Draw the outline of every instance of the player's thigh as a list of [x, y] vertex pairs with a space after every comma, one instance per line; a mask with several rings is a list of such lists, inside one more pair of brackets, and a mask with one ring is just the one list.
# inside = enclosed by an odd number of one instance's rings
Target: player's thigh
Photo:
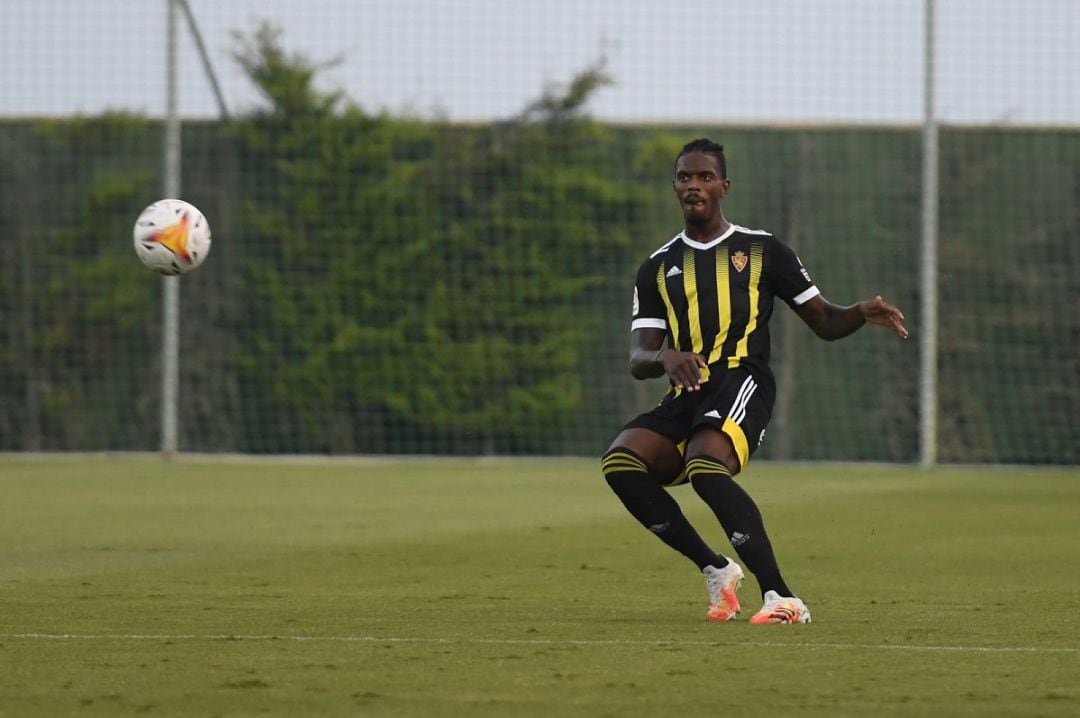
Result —
[[741, 469], [741, 463], [732, 439], [718, 427], [709, 425], [702, 425], [696, 430], [686, 447], [687, 457], [707, 456], [717, 460], [724, 464], [733, 474], [737, 474]]
[[669, 483], [679, 476], [683, 467], [683, 457], [676, 443], [671, 439], [649, 429], [638, 427], [631, 427], [623, 430], [612, 442], [608, 451], [617, 448], [624, 448], [639, 456], [646, 464], [655, 478], [663, 483]]
[[763, 440], [771, 414], [774, 392], [771, 383], [759, 384], [758, 380], [745, 370], [735, 370], [726, 375], [721, 386], [700, 405], [692, 426], [692, 434], [686, 450], [686, 457], [709, 456], [722, 461], [734, 474], [744, 469], [750, 458]]

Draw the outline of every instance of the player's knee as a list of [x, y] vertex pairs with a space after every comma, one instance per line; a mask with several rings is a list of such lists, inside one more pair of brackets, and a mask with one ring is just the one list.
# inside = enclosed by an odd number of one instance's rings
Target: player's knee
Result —
[[624, 447], [616, 446], [604, 454], [601, 461], [601, 469], [607, 482], [615, 489], [616, 484], [626, 480], [640, 480], [641, 476], [648, 474], [648, 467], [644, 460], [634, 452]]
[[688, 459], [686, 463], [686, 473], [691, 484], [699, 494], [705, 485], [715, 485], [716, 483], [733, 482], [734, 472], [727, 462], [715, 457], [706, 455], [697, 455]]

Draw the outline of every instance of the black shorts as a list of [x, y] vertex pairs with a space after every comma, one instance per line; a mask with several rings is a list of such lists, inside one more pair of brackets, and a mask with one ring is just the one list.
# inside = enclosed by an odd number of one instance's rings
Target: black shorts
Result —
[[[742, 468], [746, 466], [751, 456], [764, 439], [765, 431], [770, 418], [775, 396], [775, 389], [771, 376], [760, 376], [740, 367], [721, 372], [713, 371], [712, 377], [697, 392], [670, 391], [655, 408], [640, 415], [625, 425], [624, 428], [646, 428], [671, 439], [684, 453], [686, 444], [698, 427], [714, 426], [730, 438]], [[685, 475], [681, 474], [672, 484], [685, 482]]]

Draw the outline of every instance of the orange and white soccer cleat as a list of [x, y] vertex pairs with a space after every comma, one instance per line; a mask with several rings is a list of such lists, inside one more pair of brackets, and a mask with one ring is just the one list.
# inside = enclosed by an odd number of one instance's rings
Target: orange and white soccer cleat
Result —
[[705, 619], [710, 622], [726, 622], [734, 619], [740, 610], [740, 606], [736, 593], [744, 579], [744, 574], [740, 566], [728, 558], [728, 564], [722, 568], [716, 568], [712, 566], [706, 566], [703, 570], [706, 580], [706, 586], [709, 597], [709, 609]]
[[799, 597], [782, 597], [775, 591], [769, 590], [764, 595], [764, 603], [762, 609], [751, 617], [750, 624], [769, 624], [780, 623], [784, 624], [801, 623], [811, 623], [810, 611]]

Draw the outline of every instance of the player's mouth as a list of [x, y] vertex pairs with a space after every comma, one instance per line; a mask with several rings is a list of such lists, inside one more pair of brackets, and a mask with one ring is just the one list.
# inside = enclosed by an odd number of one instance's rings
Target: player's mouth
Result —
[[693, 195], [683, 198], [683, 204], [688, 207], [699, 207], [705, 205], [705, 200], [699, 196]]

